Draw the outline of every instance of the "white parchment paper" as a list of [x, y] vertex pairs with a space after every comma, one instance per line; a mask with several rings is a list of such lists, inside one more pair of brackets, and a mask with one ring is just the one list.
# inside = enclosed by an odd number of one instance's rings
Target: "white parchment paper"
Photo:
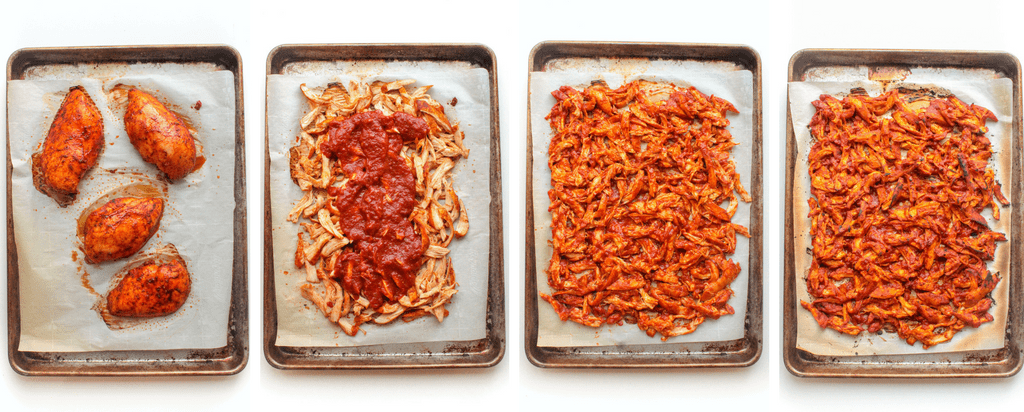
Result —
[[[86, 66], [73, 66], [30, 73], [28, 79], [8, 82], [8, 103], [12, 165], [13, 214], [20, 271], [21, 351], [69, 351], [185, 349], [217, 348], [226, 345], [232, 274], [234, 193], [235, 95], [233, 73], [208, 67], [171, 64], [130, 68]], [[102, 295], [114, 286], [109, 279], [129, 262], [129, 258], [95, 265], [84, 263], [76, 231], [77, 218], [87, 206], [110, 191], [139, 181], [140, 174], [154, 178], [161, 174], [155, 166], [145, 163], [128, 139], [123, 127], [123, 109], [112, 103], [109, 91], [119, 83], [148, 90], [171, 109], [190, 119], [207, 160], [199, 170], [167, 186], [167, 201], [159, 229], [139, 253], [148, 252], [168, 243], [174, 244], [185, 260], [193, 279], [190, 297], [178, 312], [126, 329], [110, 330], [93, 307], [99, 300], [83, 286], [83, 278]], [[76, 202], [64, 209], [32, 186], [31, 154], [40, 149], [54, 116], [69, 88], [81, 84], [101, 111], [104, 123], [105, 145], [97, 166], [82, 179]], [[202, 102], [200, 111], [190, 108], [198, 101]]]
[[895, 333], [882, 332], [875, 334], [863, 332], [857, 337], [822, 328], [798, 302], [812, 300], [806, 289], [806, 277], [812, 258], [808, 251], [811, 247], [809, 208], [807, 200], [810, 196], [810, 179], [807, 166], [807, 158], [812, 141], [808, 125], [815, 111], [811, 103], [823, 94], [838, 96], [848, 94], [852, 88], [864, 88], [869, 95], [876, 96], [890, 89], [904, 87], [913, 89], [924, 88], [938, 90], [943, 94], [951, 93], [967, 104], [978, 104], [992, 111], [998, 118], [997, 122], [988, 121], [989, 132], [986, 136], [990, 139], [994, 154], [989, 166], [994, 168], [997, 181], [1002, 182], [1005, 197], [1010, 198], [1012, 154], [1011, 145], [1013, 86], [1011, 79], [973, 79], [950, 81], [950, 77], [964, 78], [964, 73], [945, 70], [917, 70], [910, 82], [884, 83], [864, 80], [869, 75], [866, 70], [838, 75], [842, 81], [789, 82], [789, 101], [797, 147], [797, 157], [793, 192], [794, 200], [793, 214], [795, 230], [794, 240], [797, 302], [797, 347], [818, 355], [837, 356], [916, 354], [951, 352], [1002, 348], [1004, 344], [1009, 291], [1010, 218], [1014, 204], [1001, 208], [1001, 220], [994, 220], [988, 207], [981, 213], [995, 231], [1006, 234], [1007, 241], [997, 243], [994, 260], [987, 265], [993, 273], [998, 272], [1002, 279], [992, 294], [994, 305], [989, 311], [995, 319], [977, 328], [965, 328], [948, 342], [924, 350], [920, 343], [910, 346]]
[[[530, 79], [530, 118], [533, 141], [533, 198], [535, 214], [534, 227], [538, 291], [550, 294], [546, 272], [552, 253], [548, 192], [551, 188], [551, 176], [548, 164], [548, 148], [552, 133], [548, 121], [544, 119], [556, 102], [550, 93], [565, 84], [580, 89], [590, 85], [591, 81], [602, 79], [613, 89], [635, 79], [675, 84], [682, 87], [691, 85], [706, 94], [719, 96], [731, 102], [740, 113], [728, 115], [729, 129], [738, 145], [732, 149], [731, 155], [744, 187], [750, 191], [753, 139], [753, 79], [751, 71], [735, 69], [732, 64], [635, 60], [629, 61], [602, 59], [583, 62], [571, 62], [550, 66], [546, 72], [532, 72]], [[551, 306], [538, 296], [538, 346], [547, 347], [619, 345], [662, 343], [659, 335], [653, 339], [634, 325], [588, 327], [570, 321], [562, 322]], [[736, 314], [706, 320], [694, 333], [669, 338], [665, 343], [726, 341], [743, 338], [747, 298], [749, 270], [749, 239], [738, 235], [736, 251], [729, 258], [741, 265], [741, 272], [731, 285], [735, 294], [729, 301]], [[750, 227], [750, 204], [741, 201], [732, 222]]]
[[[490, 132], [490, 90], [487, 70], [460, 63], [408, 62], [349, 63], [339, 62], [331, 67], [318, 64], [286, 70], [284, 75], [268, 75], [267, 97], [270, 174], [274, 251], [274, 262], [278, 325], [277, 346], [355, 346], [376, 344], [474, 340], [486, 337], [486, 312], [488, 279], [490, 194], [489, 190]], [[422, 317], [410, 322], [396, 321], [386, 325], [363, 324], [363, 332], [351, 338], [321, 314], [314, 305], [300, 295], [299, 286], [305, 282], [305, 271], [294, 266], [297, 233], [303, 228], [286, 220], [287, 214], [303, 194], [290, 177], [287, 151], [296, 144], [300, 130], [299, 121], [309, 108], [300, 90], [300, 83], [312, 88], [325, 86], [331, 82], [339, 82], [348, 87], [350, 80], [369, 82], [376, 80], [391, 81], [415, 78], [416, 83], [405, 87], [409, 89], [432, 84], [429, 95], [445, 107], [445, 112], [453, 123], [457, 121], [465, 134], [464, 144], [470, 151], [468, 158], [461, 159], [453, 170], [453, 187], [467, 208], [470, 222], [468, 234], [463, 238], [454, 240], [449, 247], [459, 290], [447, 307], [449, 315], [441, 324], [433, 317]], [[458, 103], [453, 107], [449, 104], [454, 96]]]

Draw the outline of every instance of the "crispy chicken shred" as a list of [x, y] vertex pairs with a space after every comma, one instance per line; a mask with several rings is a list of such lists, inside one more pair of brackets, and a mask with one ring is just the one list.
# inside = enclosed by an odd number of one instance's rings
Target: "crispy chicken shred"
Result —
[[1000, 205], [1009, 205], [988, 163], [993, 153], [985, 121], [997, 121], [995, 115], [983, 106], [968, 105], [953, 96], [933, 98], [912, 90], [893, 90], [875, 97], [855, 93], [841, 99], [825, 94], [812, 104], [817, 109], [809, 125], [813, 138], [808, 160], [811, 187], [809, 200], [813, 258], [805, 281], [811, 301], [800, 301], [821, 327], [851, 335], [883, 331], [894, 332], [911, 346], [920, 341], [925, 349], [949, 340], [967, 326], [977, 327], [994, 319], [988, 311], [993, 304], [990, 294], [1001, 278], [988, 270], [986, 262], [994, 259], [997, 242], [1006, 241], [1005, 235], [991, 230], [981, 210], [990, 207], [994, 218], [1000, 219]]
[[[321, 93], [302, 85], [310, 110], [300, 121], [302, 131], [297, 145], [289, 150], [291, 177], [304, 193], [289, 214], [288, 220], [301, 225], [294, 264], [307, 276], [300, 287], [301, 295], [347, 334], [353, 337], [364, 323], [386, 324], [399, 318], [407, 322], [423, 316], [434, 316], [440, 323], [448, 314], [447, 305], [458, 291], [448, 247], [453, 239], [466, 236], [469, 226], [467, 210], [452, 188], [452, 169], [461, 158], [469, 156], [458, 124], [450, 123], [442, 105], [427, 94], [431, 86], [406, 89], [416, 81], [410, 79], [391, 82], [351, 82], [348, 87], [331, 82]], [[413, 223], [410, 230], [396, 222], [380, 220], [378, 226], [358, 224], [381, 213]], [[362, 134], [383, 132], [384, 140], [358, 142]], [[379, 212], [359, 206], [375, 200], [382, 205]], [[416, 197], [409, 202], [392, 198], [412, 192]], [[379, 240], [392, 237], [396, 246], [380, 245]], [[412, 268], [407, 278], [397, 267]], [[390, 247], [404, 248], [401, 254]], [[380, 229], [390, 224], [395, 230]], [[381, 169], [380, 162], [385, 162], [388, 169]], [[415, 257], [408, 252], [418, 248]], [[378, 150], [388, 153], [380, 158]]]
[[727, 257], [735, 251], [737, 234], [750, 237], [747, 227], [730, 222], [740, 201], [751, 202], [729, 155], [734, 145], [726, 114], [739, 112], [728, 100], [706, 95], [694, 88], [635, 80], [613, 91], [600, 81], [581, 91], [565, 85], [551, 94], [558, 100], [547, 117], [552, 130], [548, 161], [551, 172], [550, 208], [553, 252], [547, 271], [551, 294], [541, 294], [562, 319], [593, 327], [609, 324], [634, 323], [650, 337], [661, 334], [662, 340], [692, 332], [707, 319], [735, 313], [728, 301], [734, 293], [730, 285], [741, 272], [740, 265]]

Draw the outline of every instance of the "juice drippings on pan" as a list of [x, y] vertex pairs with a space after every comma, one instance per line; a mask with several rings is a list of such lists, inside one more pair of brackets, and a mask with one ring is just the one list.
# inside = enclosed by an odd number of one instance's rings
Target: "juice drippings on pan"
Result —
[[205, 155], [205, 150], [204, 146], [200, 140], [196, 138], [198, 132], [189, 125], [188, 129], [190, 133], [193, 137], [193, 141], [195, 145], [196, 151], [196, 156], [193, 168], [190, 173], [197, 171], [206, 163], [207, 159]]
[[76, 264], [82, 286], [86, 289], [88, 293], [96, 298], [96, 302], [91, 309], [97, 312], [106, 325], [110, 325], [113, 320], [113, 316], [109, 312], [106, 307], [104, 296], [98, 293], [92, 285], [89, 279], [89, 274], [85, 266], [84, 259], [79, 259], [79, 255], [77, 251], [72, 251], [71, 259]]
[[[207, 159], [202, 153], [200, 150], [197, 154], [195, 161], [195, 164], [192, 170], [192, 172], [194, 172], [198, 170], [206, 163]], [[197, 145], [197, 149], [201, 148]]]
[[355, 244], [355, 250], [344, 251], [337, 260], [333, 275], [342, 279], [342, 285], [350, 294], [366, 296], [372, 308], [378, 308], [387, 301], [395, 301], [406, 293], [414, 284], [415, 274], [421, 265], [426, 243], [413, 226], [409, 218], [416, 204], [415, 173], [400, 155], [404, 143], [412, 144], [426, 137], [428, 129], [424, 120], [400, 112], [390, 117], [374, 111], [358, 114], [344, 121], [330, 123], [329, 139], [321, 145], [321, 151], [330, 157], [336, 158], [343, 171], [351, 179], [341, 188], [331, 188], [329, 193], [336, 197], [335, 206], [344, 213], [340, 216], [339, 227]]
[[910, 69], [903, 67], [868, 67], [869, 72], [868, 74], [869, 80], [883, 82], [897, 82], [904, 81], [911, 73]]
[[108, 97], [108, 106], [113, 113], [117, 114], [118, 119], [123, 119], [125, 110], [126, 110], [128, 101], [128, 91], [134, 88], [133, 87], [118, 83], [111, 88], [107, 93]]
[[103, 168], [99, 169], [109, 173], [118, 175], [131, 176], [141, 183], [148, 183], [152, 186], [163, 186], [158, 181], [148, 174], [130, 167], [120, 169], [118, 168]]
[[89, 279], [89, 275], [85, 268], [83, 260], [80, 261], [78, 251], [72, 251], [71, 258], [73, 262], [77, 265], [80, 276], [81, 283], [84, 288], [92, 295], [98, 298], [102, 298], [102, 296], [93, 288]]

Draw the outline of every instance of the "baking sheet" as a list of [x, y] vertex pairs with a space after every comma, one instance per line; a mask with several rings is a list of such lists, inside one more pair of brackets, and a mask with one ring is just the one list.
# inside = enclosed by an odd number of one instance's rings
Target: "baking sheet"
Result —
[[[796, 279], [797, 348], [822, 356], [844, 356], [922, 354], [1003, 348], [1005, 343], [1011, 274], [1009, 269], [1010, 255], [1012, 205], [1001, 208], [1002, 220], [993, 220], [990, 208], [982, 212], [994, 230], [1006, 235], [1008, 241], [998, 243], [994, 262], [989, 262], [989, 269], [1003, 278], [991, 295], [995, 303], [990, 311], [996, 319], [977, 328], [965, 328], [950, 341], [925, 350], [920, 344], [910, 346], [895, 333], [862, 334], [858, 336], [842, 334], [830, 329], [822, 329], [806, 310], [799, 306], [799, 300], [811, 301], [806, 289], [806, 275], [812, 256], [807, 252], [811, 247], [809, 208], [807, 200], [810, 196], [810, 178], [807, 171], [807, 161], [811, 140], [807, 126], [815, 111], [811, 103], [822, 94], [845, 95], [858, 86], [873, 96], [895, 88], [925, 88], [955, 95], [967, 104], [977, 104], [992, 110], [999, 121], [987, 123], [994, 154], [989, 166], [995, 169], [997, 181], [1003, 183], [1004, 195], [1012, 199], [1011, 170], [1013, 162], [1011, 142], [1013, 119], [1013, 81], [1007, 78], [993, 79], [991, 73], [946, 69], [919, 69], [909, 76], [880, 82], [867, 80], [870, 74], [866, 67], [843, 70], [810, 70], [808, 78], [819, 81], [789, 82], [789, 100], [793, 131], [796, 139], [797, 157], [793, 189], [793, 209]], [[825, 79], [837, 79], [842, 81], [821, 81]]]
[[[550, 92], [566, 84], [581, 90], [595, 80], [603, 80], [613, 89], [627, 82], [638, 79], [675, 84], [682, 87], [691, 85], [706, 94], [719, 96], [733, 103], [740, 113], [727, 116], [730, 123], [729, 129], [738, 145], [730, 152], [744, 187], [751, 190], [751, 167], [753, 163], [753, 73], [728, 62], [598, 58], [594, 59], [570, 59], [554, 62], [546, 67], [547, 71], [530, 73], [530, 122], [533, 139], [533, 204], [535, 219], [533, 223], [537, 290], [542, 293], [549, 293], [546, 270], [551, 256], [549, 199], [547, 193], [550, 188], [550, 170], [547, 163], [551, 129], [545, 117], [556, 102]], [[745, 321], [749, 276], [749, 239], [738, 235], [736, 251], [729, 258], [741, 265], [741, 272], [731, 286], [735, 294], [728, 302], [735, 310], [735, 314], [705, 321], [694, 333], [670, 338], [663, 342], [659, 338], [651, 338], [634, 325], [588, 327], [570, 321], [562, 322], [549, 304], [536, 295], [538, 310], [538, 328], [537, 347], [573, 347], [698, 342], [716, 342], [740, 339], [745, 336]], [[741, 201], [733, 222], [750, 228], [751, 204]]]
[[[270, 160], [270, 191], [276, 207], [272, 208], [274, 271], [278, 326], [276, 345], [302, 347], [339, 347], [402, 343], [475, 340], [485, 338], [487, 333], [488, 265], [490, 246], [489, 220], [491, 203], [489, 173], [491, 97], [488, 71], [463, 62], [322, 62], [294, 63], [279, 75], [268, 75], [268, 145]], [[466, 237], [453, 241], [450, 248], [459, 291], [448, 306], [449, 316], [440, 324], [433, 317], [425, 317], [409, 322], [395, 322], [385, 326], [368, 324], [354, 337], [346, 336], [338, 326], [331, 323], [310, 303], [300, 295], [298, 287], [305, 281], [305, 272], [294, 267], [296, 236], [302, 227], [285, 219], [291, 208], [302, 196], [302, 192], [291, 180], [288, 168], [288, 151], [295, 143], [300, 130], [298, 122], [309, 107], [298, 86], [304, 82], [308, 87], [321, 87], [331, 82], [340, 82], [347, 87], [350, 80], [366, 81], [412, 79], [418, 80], [407, 89], [433, 84], [429, 94], [444, 106], [446, 113], [453, 122], [458, 121], [465, 134], [464, 143], [471, 153], [453, 169], [453, 186], [469, 210], [470, 228]], [[454, 96], [459, 100], [453, 108], [450, 103]]]
[[[234, 254], [235, 94], [234, 74], [210, 64], [191, 65], [172, 63], [129, 65], [113, 63], [43, 66], [29, 69], [24, 80], [11, 80], [8, 84], [8, 134], [11, 146], [12, 188], [18, 199], [13, 205], [14, 231], [17, 239], [20, 276], [21, 333], [18, 351], [70, 352], [108, 350], [203, 349], [226, 346], [231, 293]], [[116, 105], [109, 104], [108, 92], [118, 83], [139, 87], [155, 93], [158, 99], [191, 119], [207, 159], [203, 168], [168, 186], [167, 203], [159, 231], [140, 252], [150, 251], [166, 243], [173, 243], [185, 259], [193, 278], [191, 297], [178, 313], [131, 328], [111, 331], [91, 307], [98, 301], [82, 284], [83, 276], [102, 295], [108, 289], [108, 279], [129, 261], [121, 260], [94, 265], [76, 262], [73, 251], [77, 250], [76, 221], [82, 209], [112, 189], [137, 181], [136, 172], [157, 177], [157, 169], [143, 161], [127, 139]], [[106, 144], [97, 166], [84, 177], [76, 203], [64, 209], [32, 187], [30, 154], [39, 149], [65, 93], [71, 86], [82, 84], [103, 114]], [[189, 108], [198, 101], [203, 102], [200, 111]]]

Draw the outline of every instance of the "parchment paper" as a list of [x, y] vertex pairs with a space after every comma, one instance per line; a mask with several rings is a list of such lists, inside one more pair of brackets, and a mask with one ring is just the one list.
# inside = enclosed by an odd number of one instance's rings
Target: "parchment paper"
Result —
[[[534, 226], [538, 291], [550, 294], [546, 272], [552, 253], [548, 192], [551, 188], [548, 149], [552, 133], [548, 121], [544, 119], [556, 102], [551, 92], [566, 84], [581, 89], [602, 78], [612, 89], [636, 79], [676, 84], [681, 87], [692, 85], [705, 94], [718, 96], [731, 102], [740, 113], [728, 115], [729, 129], [738, 145], [732, 149], [731, 156], [745, 188], [750, 190], [753, 134], [753, 77], [750, 71], [737, 69], [730, 64], [712, 63], [599, 59], [583, 65], [578, 63], [549, 66], [547, 72], [532, 72], [530, 80], [530, 118], [533, 141], [533, 184], [535, 219]], [[568, 321], [561, 321], [551, 306], [538, 296], [538, 346], [549, 347], [649, 344], [662, 343], [659, 335], [653, 339], [634, 325], [628, 324], [593, 328]], [[741, 265], [741, 272], [731, 285], [735, 294], [728, 302], [735, 310], [735, 314], [707, 320], [693, 333], [669, 338], [665, 343], [728, 341], [743, 338], [748, 286], [749, 239], [738, 235], [736, 250], [729, 258]], [[738, 210], [731, 221], [750, 228], [750, 204], [740, 201]]]
[[[398, 62], [353, 65], [340, 62], [334, 67], [315, 66], [292, 68], [297, 74], [268, 75], [268, 128], [271, 169], [270, 173], [274, 250], [274, 262], [278, 325], [277, 346], [355, 346], [376, 344], [476, 340], [486, 337], [486, 309], [488, 278], [490, 194], [489, 189], [490, 127], [490, 90], [487, 70], [460, 63]], [[386, 325], [364, 324], [354, 338], [346, 335], [311, 303], [300, 295], [299, 287], [305, 280], [305, 271], [294, 266], [297, 233], [303, 228], [286, 220], [287, 214], [303, 194], [290, 178], [287, 151], [295, 145], [300, 132], [299, 121], [309, 108], [299, 86], [303, 83], [312, 88], [323, 87], [332, 82], [340, 82], [348, 88], [350, 79], [371, 82], [375, 80], [390, 81], [415, 78], [416, 83], [405, 87], [410, 90], [418, 86], [433, 85], [428, 94], [445, 106], [445, 112], [453, 123], [458, 121], [465, 134], [464, 144], [470, 151], [468, 158], [461, 159], [453, 170], [453, 187], [467, 208], [470, 222], [469, 231], [464, 238], [454, 240], [449, 246], [459, 291], [447, 306], [449, 314], [441, 324], [433, 317], [422, 317], [411, 322], [396, 321]], [[453, 97], [457, 97], [455, 108], [449, 104]]]
[[[234, 77], [229, 71], [212, 71], [211, 67], [174, 64], [156, 65], [128, 68], [118, 65], [85, 65], [35, 71], [27, 79], [8, 82], [8, 103], [11, 147], [13, 208], [20, 274], [21, 336], [19, 351], [68, 351], [186, 349], [205, 349], [226, 346], [232, 272], [233, 241], [235, 113]], [[110, 330], [93, 307], [99, 300], [83, 286], [83, 275], [100, 295], [111, 289], [110, 278], [127, 264], [130, 258], [94, 265], [84, 263], [75, 225], [82, 210], [112, 189], [138, 182], [138, 172], [155, 179], [161, 173], [154, 166], [144, 162], [127, 137], [123, 124], [123, 105], [118, 112], [107, 94], [118, 83], [141, 88], [150, 92], [171, 109], [189, 118], [203, 147], [207, 162], [197, 171], [167, 186], [167, 201], [159, 229], [139, 253], [150, 251], [170, 242], [175, 245], [185, 261], [193, 278], [190, 296], [179, 312], [126, 329]], [[33, 187], [31, 172], [31, 154], [39, 150], [66, 92], [74, 85], [83, 85], [103, 115], [105, 144], [97, 166], [82, 179], [77, 200], [65, 209]], [[203, 102], [200, 111], [190, 108], [197, 101]]]
[[997, 180], [1003, 184], [1004, 195], [1010, 199], [1012, 157], [1011, 142], [1013, 86], [1011, 79], [981, 79], [950, 81], [950, 77], [954, 75], [963, 80], [963, 73], [938, 70], [917, 70], [911, 82], [885, 83], [852, 79], [868, 77], [866, 70], [861, 73], [849, 73], [839, 77], [846, 81], [789, 82], [789, 101], [798, 151], [793, 192], [795, 237], [794, 241], [798, 322], [797, 347], [818, 355], [839, 356], [917, 354], [1003, 348], [1004, 344], [1010, 279], [1009, 265], [1010, 221], [1013, 205], [1001, 208], [1001, 220], [994, 220], [988, 207], [981, 213], [995, 231], [1006, 234], [1007, 242], [997, 242], [994, 261], [988, 263], [989, 270], [1000, 275], [1002, 279], [992, 293], [994, 304], [989, 311], [995, 319], [976, 329], [968, 327], [956, 334], [953, 339], [925, 350], [920, 343], [910, 346], [895, 333], [882, 332], [875, 334], [864, 332], [855, 337], [820, 327], [808, 311], [800, 306], [799, 301], [812, 301], [806, 289], [806, 277], [812, 258], [808, 251], [811, 247], [809, 208], [807, 200], [810, 196], [810, 177], [808, 173], [807, 161], [811, 140], [808, 125], [815, 111], [811, 103], [822, 94], [845, 95], [854, 87], [863, 87], [872, 97], [897, 87], [937, 89], [950, 92], [967, 104], [978, 104], [992, 111], [998, 118], [997, 122], [988, 122], [989, 131], [986, 135], [991, 141], [994, 154], [989, 166], [994, 168]]

